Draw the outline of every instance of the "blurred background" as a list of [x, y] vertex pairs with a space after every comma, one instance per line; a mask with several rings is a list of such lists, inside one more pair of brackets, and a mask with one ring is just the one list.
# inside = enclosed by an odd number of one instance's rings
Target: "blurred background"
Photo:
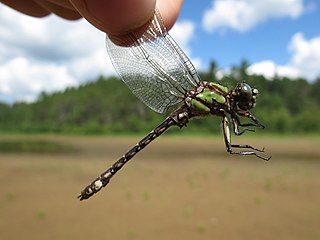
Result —
[[320, 2], [315, 0], [256, 1], [248, 0], [206, 1], [185, 1], [178, 21], [170, 32], [195, 64], [202, 79], [208, 81], [217, 81], [231, 88], [244, 79], [260, 92], [257, 105], [253, 112], [267, 128], [239, 137], [233, 137], [233, 141], [266, 148], [272, 159], [268, 162], [252, 157], [229, 156], [226, 152], [218, 118], [194, 119], [183, 129], [171, 129], [135, 157], [133, 161], [123, 168], [105, 189], [88, 201], [80, 202], [75, 198], [81, 190], [122, 155], [141, 138], [159, 124], [166, 116], [152, 111], [136, 98], [116, 75], [105, 49], [103, 34], [83, 20], [70, 22], [54, 16], [38, 19], [20, 14], [0, 4], [0, 188], [0, 239], [82, 239], [103, 237], [122, 239], [320, 239], [320, 179], [320, 31], [316, 23], [320, 21]]

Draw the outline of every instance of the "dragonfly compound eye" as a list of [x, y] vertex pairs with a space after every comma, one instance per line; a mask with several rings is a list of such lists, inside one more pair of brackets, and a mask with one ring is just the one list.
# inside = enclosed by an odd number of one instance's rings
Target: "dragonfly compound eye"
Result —
[[238, 107], [243, 110], [248, 110], [254, 107], [255, 105], [256, 99], [258, 92], [258, 90], [256, 89], [250, 88], [252, 87], [248, 84], [243, 82], [237, 85], [236, 90], [235, 90], [237, 95]]
[[240, 100], [251, 100], [253, 93], [252, 89], [249, 85], [245, 83], [241, 83], [240, 86], [239, 96]]

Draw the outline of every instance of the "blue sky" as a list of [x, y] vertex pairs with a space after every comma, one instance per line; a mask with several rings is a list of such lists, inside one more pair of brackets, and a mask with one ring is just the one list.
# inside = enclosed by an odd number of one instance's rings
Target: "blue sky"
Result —
[[[203, 25], [203, 19], [205, 12], [214, 5], [211, 0], [194, 1], [188, 0], [184, 3], [179, 19], [180, 21], [186, 19], [192, 21], [195, 26], [194, 35], [190, 43], [190, 47], [194, 50], [194, 54], [201, 57], [206, 66], [210, 59], [215, 59], [221, 67], [226, 68], [233, 64], [238, 64], [240, 60], [245, 58], [251, 63], [262, 61], [268, 59], [275, 61], [278, 64], [285, 64], [289, 62], [292, 55], [288, 50], [288, 45], [291, 39], [296, 33], [301, 32], [307, 40], [320, 36], [320, 1], [316, 0], [302, 1], [287, 1], [289, 6], [295, 4], [301, 4], [303, 9], [299, 15], [292, 17], [288, 6], [288, 10], [278, 17], [272, 16], [272, 12], [268, 13], [266, 8], [265, 19], [256, 23], [251, 27], [244, 31], [234, 28], [227, 24], [221, 25], [216, 27], [215, 32], [210, 33], [206, 31]], [[274, 5], [282, 1], [262, 1], [256, 1], [257, 2], [269, 2]], [[229, 1], [228, 0], [215, 1], [215, 4]], [[230, 0], [229, 2], [234, 2], [238, 0]], [[252, 22], [256, 21], [253, 18]]]
[[[263, 74], [267, 77], [271, 77], [276, 74], [295, 78], [301, 76], [311, 81], [320, 75], [320, 0], [312, 0], [201, 0], [197, 1], [185, 0], [179, 19], [170, 33], [186, 52], [199, 70], [205, 70], [211, 60], [216, 60], [221, 70], [220, 73], [227, 72], [234, 65], [238, 65], [243, 58], [250, 62], [249, 72]], [[105, 50], [104, 34], [84, 20], [76, 21], [66, 21], [53, 15], [40, 19], [28, 17], [0, 4], [0, 101], [11, 103], [18, 101], [34, 101], [41, 91], [53, 92], [81, 84], [94, 79], [101, 74], [107, 75], [116, 74]]]

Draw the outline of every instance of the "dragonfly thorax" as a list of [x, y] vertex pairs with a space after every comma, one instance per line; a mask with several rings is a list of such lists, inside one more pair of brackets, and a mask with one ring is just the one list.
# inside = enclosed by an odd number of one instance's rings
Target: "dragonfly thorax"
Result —
[[211, 113], [216, 114], [218, 109], [223, 108], [225, 108], [221, 106], [225, 106], [225, 105], [227, 101], [226, 97], [228, 93], [228, 88], [225, 87], [219, 84], [215, 83], [202, 82], [202, 84], [197, 88], [195, 92], [194, 91], [190, 92], [190, 96], [187, 97], [187, 105], [192, 108], [191, 109], [193, 113], [202, 115], [203, 114], [207, 114]]

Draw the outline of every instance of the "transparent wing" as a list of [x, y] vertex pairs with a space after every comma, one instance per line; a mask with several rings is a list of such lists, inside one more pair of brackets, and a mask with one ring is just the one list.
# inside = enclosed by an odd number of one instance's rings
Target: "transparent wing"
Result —
[[163, 113], [182, 102], [186, 91], [193, 90], [198, 86], [200, 79], [194, 67], [186, 55], [170, 36], [167, 32], [162, 22], [161, 17], [157, 11], [153, 17], [142, 31], [128, 34], [127, 42], [118, 42], [115, 45], [107, 36], [106, 43], [108, 52], [115, 68], [126, 84], [135, 95], [148, 106], [156, 112]]

